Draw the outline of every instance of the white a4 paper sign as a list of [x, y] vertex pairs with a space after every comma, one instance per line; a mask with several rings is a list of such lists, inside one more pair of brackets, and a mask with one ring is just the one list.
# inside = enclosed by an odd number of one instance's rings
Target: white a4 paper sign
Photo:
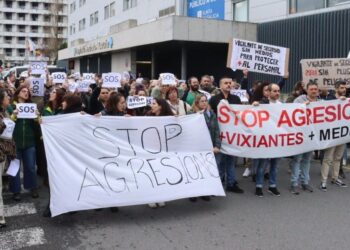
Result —
[[37, 118], [37, 113], [36, 115], [37, 108], [37, 104], [35, 103], [17, 103], [16, 106], [17, 112], [18, 110], [17, 118], [28, 119], [32, 119]]
[[121, 74], [117, 73], [105, 73], [103, 74], [102, 75], [103, 82], [102, 86], [106, 88], [117, 88], [121, 87]]
[[33, 93], [33, 96], [44, 96], [44, 91], [45, 79], [43, 78], [32, 78], [31, 81], [31, 85]]
[[133, 109], [141, 107], [143, 107], [147, 106], [147, 97], [143, 96], [128, 96], [127, 103], [127, 108], [129, 109]]
[[163, 85], [175, 85], [177, 84], [175, 75], [171, 73], [162, 73], [161, 75], [160, 73], [160, 78], [162, 86]]

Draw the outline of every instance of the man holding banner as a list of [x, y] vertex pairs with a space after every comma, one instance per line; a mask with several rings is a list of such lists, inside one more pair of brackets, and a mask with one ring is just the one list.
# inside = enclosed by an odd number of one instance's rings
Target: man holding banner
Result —
[[[306, 191], [313, 192], [313, 188], [309, 184], [310, 177], [309, 174], [310, 168], [310, 164], [313, 152], [311, 151], [294, 156], [293, 160], [291, 164], [292, 171], [291, 176], [291, 193], [297, 195], [300, 193], [298, 187], [299, 175], [300, 173], [302, 189]], [[307, 106], [311, 102], [315, 102], [319, 101], [318, 95], [319, 91], [318, 85], [315, 83], [310, 81], [306, 87], [307, 95], [302, 95], [295, 99], [293, 103], [305, 103]]]
[[[339, 176], [340, 162], [342, 158], [346, 144], [342, 144], [337, 146], [329, 148], [324, 150], [324, 156], [321, 167], [321, 182], [320, 189], [323, 191], [327, 191], [327, 180], [330, 167], [333, 167], [332, 174], [332, 179], [331, 183], [336, 185], [340, 187], [347, 187], [347, 185], [338, 178]], [[346, 81], [337, 81], [335, 84], [335, 90], [336, 92], [334, 96], [328, 95], [327, 99], [330, 100], [338, 99], [342, 100], [346, 100], [345, 94], [346, 94]]]
[[[217, 159], [219, 170], [220, 177], [223, 183], [225, 179], [225, 173], [226, 175], [226, 190], [230, 192], [238, 193], [242, 193], [244, 192], [237, 184], [235, 176], [235, 166], [237, 161], [237, 157], [235, 156], [219, 153]], [[217, 116], [217, 111], [218, 105], [221, 100], [226, 100], [230, 104], [242, 104], [240, 98], [230, 93], [232, 81], [232, 79], [227, 77], [223, 77], [220, 81], [220, 87], [221, 93], [211, 98], [209, 103], [211, 107]]]

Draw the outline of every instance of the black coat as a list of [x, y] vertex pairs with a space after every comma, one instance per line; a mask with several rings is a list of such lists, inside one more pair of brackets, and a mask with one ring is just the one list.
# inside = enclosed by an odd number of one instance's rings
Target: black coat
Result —
[[227, 100], [229, 104], [242, 104], [240, 99], [239, 97], [235, 95], [229, 94], [227, 98], [226, 99], [224, 95], [221, 91], [221, 93], [217, 95], [212, 97], [209, 102], [210, 105], [212, 109], [215, 113], [217, 116], [217, 108], [221, 100], [225, 99]]

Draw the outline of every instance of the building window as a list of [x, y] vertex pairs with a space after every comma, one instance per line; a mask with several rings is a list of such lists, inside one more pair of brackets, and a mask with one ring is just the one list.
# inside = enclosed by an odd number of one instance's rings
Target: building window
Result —
[[23, 13], [19, 13], [18, 16], [18, 20], [23, 21], [25, 21], [25, 14]]
[[19, 25], [18, 28], [18, 32], [25, 33], [26, 31], [25, 26], [23, 25]]
[[39, 4], [38, 2], [32, 2], [31, 4], [31, 8], [34, 9], [36, 9], [37, 11]]
[[18, 7], [21, 9], [25, 9], [26, 3], [27, 2], [21, 1], [18, 2]]
[[18, 56], [23, 57], [25, 56], [25, 49], [18, 49], [17, 54]]
[[74, 2], [70, 4], [70, 13], [73, 13], [76, 9], [76, 3], [74, 0]]
[[79, 5], [81, 8], [84, 4], [85, 6], [86, 1], [87, 0], [79, 0]]
[[109, 18], [110, 13], [109, 8], [111, 6], [108, 5], [104, 7], [104, 18], [105, 20]]
[[34, 33], [38, 33], [38, 26], [31, 26], [31, 32]]
[[12, 42], [12, 37], [10, 37], [6, 36], [5, 39], [5, 43], [7, 44], [11, 44]]
[[337, 6], [348, 3], [349, 4], [350, 4], [350, 0], [328, 0], [327, 3], [328, 1], [327, 7], [332, 7]]
[[38, 21], [38, 14], [31, 14], [31, 20], [34, 21]]
[[7, 24], [5, 26], [5, 31], [8, 32], [12, 32], [12, 26], [13, 25]]
[[44, 22], [50, 22], [51, 20], [51, 16], [49, 15], [44, 15]]
[[12, 20], [12, 13], [5, 13], [5, 19], [8, 20]]
[[233, 10], [234, 16], [233, 20], [235, 21], [246, 22], [248, 21], [248, 1], [246, 0], [244, 1], [234, 1], [233, 6]]
[[44, 10], [49, 10], [50, 8], [50, 4], [48, 3], [44, 3]]
[[9, 57], [12, 56], [12, 49], [6, 48], [5, 51], [5, 55]]
[[5, 7], [8, 8], [12, 8], [13, 4], [12, 6], [12, 1], [6, 1], [5, 3]]
[[85, 29], [86, 19], [84, 18], [85, 19], [81, 19], [79, 22], [79, 31], [81, 31]]
[[317, 9], [321, 9], [326, 7], [326, 1], [322, 0], [290, 0], [290, 6], [289, 10], [290, 14], [303, 12], [317, 10]]
[[90, 26], [91, 26], [98, 23], [98, 11], [96, 11], [96, 12], [90, 15]]
[[137, 0], [123, 0], [123, 9], [124, 11], [134, 7], [136, 7], [137, 3]]
[[110, 5], [110, 17], [116, 16], [115, 15], [115, 2], [112, 2]]

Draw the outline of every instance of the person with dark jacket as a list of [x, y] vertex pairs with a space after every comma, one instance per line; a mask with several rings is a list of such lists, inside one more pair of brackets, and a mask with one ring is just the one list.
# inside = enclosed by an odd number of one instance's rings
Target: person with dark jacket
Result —
[[71, 93], [67, 93], [63, 98], [62, 103], [62, 110], [63, 108], [62, 114], [68, 114], [72, 113], [81, 112], [82, 110], [82, 103], [81, 98], [79, 95]]
[[89, 102], [88, 113], [92, 115], [98, 114], [100, 112], [105, 108], [108, 98], [109, 94], [109, 90], [107, 88], [103, 88], [103, 87], [98, 86], [96, 87], [95, 87], [90, 97]]
[[[238, 185], [235, 178], [235, 166], [237, 161], [237, 157], [220, 153], [218, 153], [217, 160], [219, 169], [220, 177], [223, 183], [225, 182], [225, 174], [226, 176], [226, 190], [230, 192], [238, 193], [242, 193], [244, 192]], [[242, 104], [240, 98], [237, 96], [230, 94], [232, 79], [227, 77], [223, 77], [220, 81], [220, 93], [217, 95], [212, 97], [209, 102], [210, 106], [217, 116], [217, 108], [221, 100], [226, 100], [230, 104]]]
[[105, 109], [101, 111], [101, 115], [104, 116], [124, 116], [126, 113], [126, 104], [125, 99], [123, 95], [117, 92], [111, 92], [107, 101], [106, 107]]

